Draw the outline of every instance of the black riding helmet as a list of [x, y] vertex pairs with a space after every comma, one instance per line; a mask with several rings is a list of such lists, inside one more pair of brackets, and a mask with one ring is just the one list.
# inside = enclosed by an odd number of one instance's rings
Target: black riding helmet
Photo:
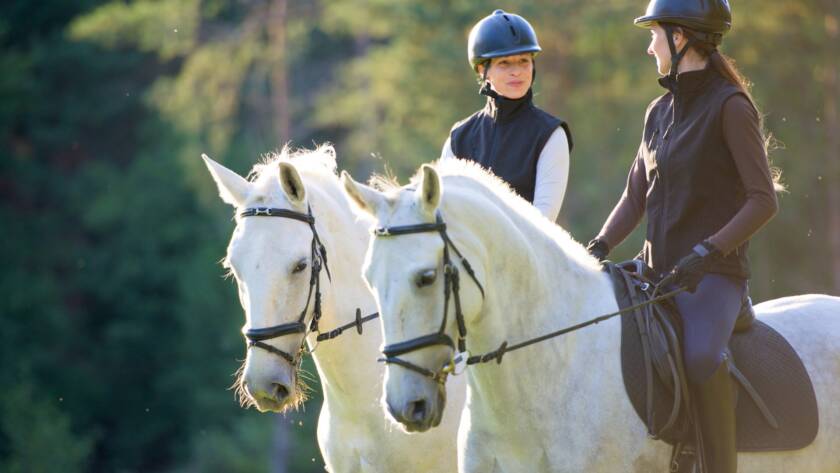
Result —
[[488, 61], [493, 58], [525, 53], [537, 53], [541, 51], [535, 31], [529, 23], [521, 16], [498, 9], [488, 16], [479, 21], [472, 29], [469, 35], [468, 46], [468, 57], [471, 65], [475, 71], [478, 65]]
[[[492, 58], [528, 53], [536, 54], [541, 51], [535, 30], [523, 17], [497, 9], [490, 15], [479, 21], [471, 30], [468, 41], [468, 58], [473, 70], [477, 72], [479, 64], [488, 64]], [[483, 83], [486, 81], [487, 67], [485, 68]]]
[[[649, 28], [655, 23], [660, 24], [667, 33], [667, 38], [672, 57], [671, 74], [672, 78], [676, 76], [677, 66], [685, 53], [694, 41], [702, 41], [717, 45], [721, 44], [723, 36], [731, 27], [731, 10], [728, 0], [651, 0], [644, 15], [635, 19], [634, 23], [638, 26], [644, 28]], [[683, 26], [699, 34], [699, 39], [688, 35], [688, 42], [681, 52], [677, 52], [673, 40], [673, 25]]]

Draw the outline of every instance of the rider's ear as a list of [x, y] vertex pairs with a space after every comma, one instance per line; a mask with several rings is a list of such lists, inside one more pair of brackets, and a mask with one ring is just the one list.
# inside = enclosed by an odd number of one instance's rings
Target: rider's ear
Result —
[[440, 203], [442, 191], [441, 181], [439, 176], [434, 168], [428, 164], [424, 164], [421, 168], [422, 172], [421, 181], [416, 191], [418, 201], [421, 207], [426, 213], [433, 214], [437, 209]]
[[294, 205], [303, 203], [305, 198], [305, 188], [298, 172], [292, 164], [285, 162], [279, 162], [279, 178], [282, 189], [289, 201]]
[[212, 177], [216, 183], [219, 191], [219, 194], [223, 201], [235, 207], [239, 207], [243, 206], [251, 190], [251, 185], [248, 181], [229, 169], [210, 158], [205, 154], [201, 155]]
[[384, 204], [386, 199], [383, 194], [372, 188], [354, 181], [348, 172], [342, 170], [341, 177], [341, 181], [344, 187], [346, 196], [353, 206], [359, 210], [372, 216], [376, 216], [377, 210]]

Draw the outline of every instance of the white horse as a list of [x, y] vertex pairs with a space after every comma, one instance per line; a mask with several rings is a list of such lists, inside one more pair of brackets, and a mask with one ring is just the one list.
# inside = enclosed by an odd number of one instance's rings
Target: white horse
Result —
[[[330, 279], [324, 269], [319, 274], [323, 301], [320, 329], [325, 331], [353, 321], [358, 307], [365, 315], [375, 311], [375, 303], [359, 272], [370, 236], [366, 225], [355, 219], [342, 192], [337, 175], [334, 150], [327, 145], [314, 151], [286, 152], [254, 167], [250, 181], [208, 158], [204, 159], [224, 201], [236, 208], [236, 226], [228, 247], [225, 265], [237, 280], [240, 301], [246, 316], [246, 328], [259, 329], [297, 321], [307, 302], [310, 280], [312, 231], [307, 223], [293, 219], [241, 216], [243, 209], [262, 207], [293, 210], [305, 214], [310, 206], [318, 235], [327, 250]], [[377, 362], [382, 336], [378, 320], [366, 323], [362, 336], [353, 327], [341, 336], [316, 345], [314, 333], [308, 335], [308, 341], [320, 377], [324, 400], [318, 423], [318, 440], [328, 471], [339, 473], [364, 472], [453, 472], [456, 468], [457, 425], [464, 401], [465, 383], [452, 385], [449, 390], [451, 412], [442, 418], [439, 431], [411, 437], [383, 416], [380, 401], [384, 368]], [[294, 365], [267, 350], [251, 347], [238, 381], [240, 397], [245, 405], [252, 404], [262, 411], [281, 412], [295, 407], [305, 399], [305, 388]], [[290, 354], [296, 354], [301, 346], [303, 333], [294, 333], [263, 341], [269, 345]], [[307, 326], [313, 314], [313, 303], [309, 303], [305, 318]]]
[[[500, 181], [472, 164], [454, 160], [425, 166], [410, 186], [379, 191], [352, 181], [348, 174], [342, 176], [346, 191], [360, 213], [373, 217], [378, 228], [433, 223], [439, 210], [452, 241], [471, 264], [484, 290], [484, 298], [455, 254], [450, 257], [460, 273], [460, 294], [467, 332], [467, 349], [474, 354], [493, 351], [505, 340], [515, 343], [617, 310], [612, 284], [597, 262], [563, 230], [550, 223]], [[640, 472], [666, 471], [671, 447], [663, 442], [651, 440], [625, 394], [620, 363], [620, 319], [615, 319], [504, 355], [503, 361], [467, 367], [468, 392], [459, 435], [459, 470], [463, 472]], [[812, 378], [821, 413], [819, 434], [811, 445], [799, 451], [739, 454], [740, 473], [840, 473], [840, 297], [812, 295], [779, 299], [755, 306], [760, 319], [782, 333], [799, 353]], [[378, 236], [371, 241], [364, 270], [382, 313], [386, 345], [401, 342], [438, 331], [443, 318], [443, 282], [434, 273], [440, 270], [444, 243], [436, 232]], [[397, 419], [413, 428], [428, 428], [415, 407], [420, 399], [425, 402], [428, 417], [444, 407], [433, 398], [437, 382], [404, 366], [388, 364], [385, 400]], [[440, 344], [400, 355], [401, 360], [435, 371], [453, 357], [453, 348]], [[451, 311], [444, 332], [456, 338], [455, 318]]]

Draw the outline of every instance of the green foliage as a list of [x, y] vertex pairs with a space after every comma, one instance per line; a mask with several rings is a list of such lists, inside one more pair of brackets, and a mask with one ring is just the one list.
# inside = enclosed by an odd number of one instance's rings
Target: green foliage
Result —
[[195, 0], [161, 1], [147, 1], [127, 3], [117, 2], [104, 5], [87, 15], [78, 17], [69, 25], [68, 31], [72, 39], [94, 40], [107, 48], [133, 47], [143, 52], [153, 52], [158, 54], [161, 59], [168, 59], [189, 53], [196, 46], [199, 20], [199, 2]]
[[71, 473], [84, 471], [93, 443], [91, 437], [79, 437], [71, 431], [69, 416], [58, 408], [62, 399], [44, 399], [42, 394], [35, 391], [32, 385], [25, 380], [7, 390], [0, 401], [0, 423], [8, 444], [5, 448], [8, 452], [0, 463], [0, 470], [9, 473], [48, 473], [56, 470], [56, 466], [60, 465], [63, 472]]
[[[318, 396], [301, 412], [283, 418], [240, 409], [228, 388], [245, 348], [239, 333], [243, 319], [234, 288], [218, 265], [231, 231], [230, 208], [221, 203], [198, 155], [204, 151], [243, 175], [264, 154], [292, 140], [299, 145], [331, 140], [338, 147], [339, 165], [361, 177], [388, 166], [404, 179], [420, 164], [436, 158], [452, 124], [484, 105], [465, 55], [469, 27], [499, 5], [485, 1], [334, 0], [327, 2], [268, 0], [243, 2], [55, 0], [34, 6], [21, 0], [0, 3], [0, 221], [4, 221], [0, 257], [8, 269], [0, 274], [0, 373], [0, 468], [4, 471], [79, 471], [266, 471], [279, 461], [295, 472], [323, 471], [315, 442]], [[753, 242], [754, 299], [806, 292], [837, 292], [825, 255], [840, 258], [840, 249], [829, 247], [828, 192], [840, 179], [836, 156], [831, 155], [832, 107], [837, 110], [840, 91], [830, 88], [832, 74], [840, 76], [836, 51], [840, 5], [825, 1], [742, 0], [734, 5], [736, 23], [723, 48], [755, 83], [753, 92], [779, 145], [771, 154], [789, 187], [779, 215]], [[571, 2], [512, 0], [501, 7], [527, 16], [538, 31], [544, 52], [537, 58], [536, 103], [570, 122], [575, 142], [570, 183], [560, 222], [581, 241], [594, 234], [618, 198], [638, 144], [645, 105], [660, 93], [652, 60], [645, 52], [649, 35], [631, 24], [644, 5], [626, 0]], [[644, 238], [639, 231], [616, 252], [617, 257], [632, 257]], [[278, 460], [274, 441], [285, 437], [289, 453]], [[283, 115], [289, 119], [289, 132], [278, 131]]]

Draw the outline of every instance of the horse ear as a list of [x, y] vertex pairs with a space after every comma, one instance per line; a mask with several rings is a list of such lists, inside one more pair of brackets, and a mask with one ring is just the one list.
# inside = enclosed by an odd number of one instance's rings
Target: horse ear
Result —
[[345, 193], [353, 207], [362, 212], [375, 216], [379, 208], [384, 204], [386, 200], [385, 196], [378, 191], [368, 186], [359, 183], [354, 180], [347, 171], [342, 171], [341, 176], [341, 181], [344, 187]]
[[442, 187], [440, 178], [435, 169], [428, 164], [424, 164], [421, 168], [422, 172], [421, 181], [416, 191], [418, 200], [423, 210], [430, 214], [435, 212], [440, 204], [442, 192]]
[[305, 189], [301, 178], [297, 170], [292, 164], [285, 162], [279, 162], [279, 178], [282, 190], [292, 204], [303, 204], [305, 197]]
[[212, 177], [216, 183], [219, 191], [219, 194], [223, 201], [235, 207], [241, 207], [246, 200], [251, 190], [251, 185], [248, 181], [229, 169], [210, 158], [205, 154], [201, 155]]

